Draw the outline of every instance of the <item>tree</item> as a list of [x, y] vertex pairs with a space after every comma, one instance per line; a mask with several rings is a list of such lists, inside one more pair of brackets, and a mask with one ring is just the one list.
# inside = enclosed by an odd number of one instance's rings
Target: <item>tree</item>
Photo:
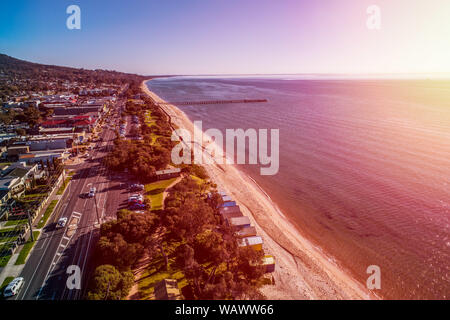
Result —
[[87, 298], [90, 300], [119, 300], [127, 296], [134, 280], [134, 276], [130, 271], [120, 272], [112, 265], [101, 265], [96, 268], [93, 276]]

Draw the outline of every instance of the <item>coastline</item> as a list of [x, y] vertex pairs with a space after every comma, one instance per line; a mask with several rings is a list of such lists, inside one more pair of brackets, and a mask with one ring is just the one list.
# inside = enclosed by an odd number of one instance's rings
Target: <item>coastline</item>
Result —
[[[217, 184], [219, 188], [227, 192], [239, 204], [244, 215], [248, 216], [260, 235], [264, 240], [265, 251], [275, 257], [276, 269], [274, 273], [275, 285], [268, 285], [261, 288], [261, 292], [269, 299], [378, 299], [380, 298], [354, 279], [319, 248], [306, 239], [281, 211], [266, 192], [250, 177], [242, 172], [232, 165], [202, 164], [208, 173], [212, 181]], [[186, 114], [174, 105], [165, 105], [161, 107], [171, 116], [172, 123], [193, 133], [193, 124]], [[141, 83], [141, 88], [153, 101], [160, 102], [165, 101], [148, 89], [146, 83], [150, 80], [146, 80]]]

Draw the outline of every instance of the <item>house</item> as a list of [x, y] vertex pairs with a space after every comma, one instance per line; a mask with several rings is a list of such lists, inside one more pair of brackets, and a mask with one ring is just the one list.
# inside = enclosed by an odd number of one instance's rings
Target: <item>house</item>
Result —
[[10, 165], [3, 167], [1, 171], [0, 182], [0, 191], [6, 191], [9, 193], [9, 197], [21, 195], [30, 184], [31, 180], [38, 171], [38, 167], [37, 164], [27, 166], [24, 162], [17, 162]]
[[241, 216], [243, 217], [236, 217], [230, 218], [226, 220], [229, 226], [240, 230], [240, 229], [248, 227], [252, 226], [251, 225], [249, 218], [245, 216]]
[[154, 289], [155, 299], [158, 300], [182, 300], [182, 296], [178, 287], [178, 285], [177, 280], [171, 279], [165, 279], [155, 284]]
[[239, 246], [244, 247], [249, 247], [255, 250], [256, 251], [260, 251], [262, 250], [263, 240], [261, 237], [257, 236], [251, 236], [253, 237], [248, 237], [240, 239], [238, 243]]
[[181, 173], [181, 169], [177, 168], [173, 168], [175, 169], [170, 169], [158, 171], [156, 171], [155, 175], [157, 180], [164, 180], [179, 177]]

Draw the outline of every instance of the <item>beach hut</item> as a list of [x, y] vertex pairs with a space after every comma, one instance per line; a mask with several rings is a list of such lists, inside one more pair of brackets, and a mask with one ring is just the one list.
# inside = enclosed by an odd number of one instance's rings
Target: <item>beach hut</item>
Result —
[[249, 218], [245, 216], [240, 216], [242, 217], [235, 217], [227, 219], [227, 222], [230, 227], [233, 227], [239, 229], [250, 227], [250, 222]]
[[266, 273], [270, 273], [275, 271], [275, 260], [273, 256], [271, 255], [265, 255], [263, 259], [263, 264], [265, 267], [265, 271]]
[[240, 211], [239, 209], [239, 211], [229, 212], [225, 212], [221, 214], [221, 216], [225, 221], [231, 218], [240, 217], [244, 216], [243, 215]]
[[241, 238], [249, 237], [257, 235], [256, 228], [252, 226], [244, 228], [237, 232], [237, 236]]
[[219, 213], [221, 214], [235, 212], [239, 212], [240, 214], [241, 210], [240, 212], [240, 208], [237, 204], [236, 206], [227, 207], [223, 207], [219, 209]]
[[163, 279], [163, 280], [155, 284], [154, 289], [155, 299], [158, 300], [181, 300], [182, 296], [178, 287], [178, 285], [177, 280], [171, 279]]
[[227, 202], [232, 202], [233, 200], [230, 196], [226, 195], [225, 195], [221, 197], [223, 198], [222, 199], [224, 203]]
[[[262, 259], [261, 264], [264, 269], [265, 273], [270, 273], [275, 271], [275, 260], [273, 256], [271, 255], [264, 255], [264, 257]], [[257, 264], [250, 262], [251, 267], [252, 266], [254, 266]]]
[[221, 207], [223, 208], [224, 207], [232, 207], [237, 205], [235, 201], [232, 201], [228, 202], [224, 202]]
[[262, 250], [263, 240], [261, 237], [257, 236], [251, 236], [253, 237], [248, 237], [241, 239], [240, 240], [238, 244], [242, 247], [250, 247], [256, 251], [260, 251]]

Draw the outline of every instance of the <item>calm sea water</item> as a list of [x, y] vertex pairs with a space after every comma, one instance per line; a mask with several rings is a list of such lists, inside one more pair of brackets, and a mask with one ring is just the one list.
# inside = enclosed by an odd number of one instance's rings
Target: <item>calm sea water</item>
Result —
[[268, 192], [284, 213], [292, 219], [302, 231], [349, 270], [355, 278], [365, 284], [367, 278], [366, 269], [369, 265], [380, 265], [382, 274], [380, 294], [387, 298], [429, 298], [450, 299], [450, 81], [374, 80], [304, 80], [293, 77], [265, 78], [182, 78], [156, 79], [148, 83], [150, 89], [168, 101], [257, 98], [267, 98], [269, 103], [183, 106], [179, 107], [193, 120], [203, 120], [203, 129], [218, 128], [225, 132], [225, 128], [280, 128], [280, 170], [276, 176], [260, 176], [258, 166], [240, 166]]

